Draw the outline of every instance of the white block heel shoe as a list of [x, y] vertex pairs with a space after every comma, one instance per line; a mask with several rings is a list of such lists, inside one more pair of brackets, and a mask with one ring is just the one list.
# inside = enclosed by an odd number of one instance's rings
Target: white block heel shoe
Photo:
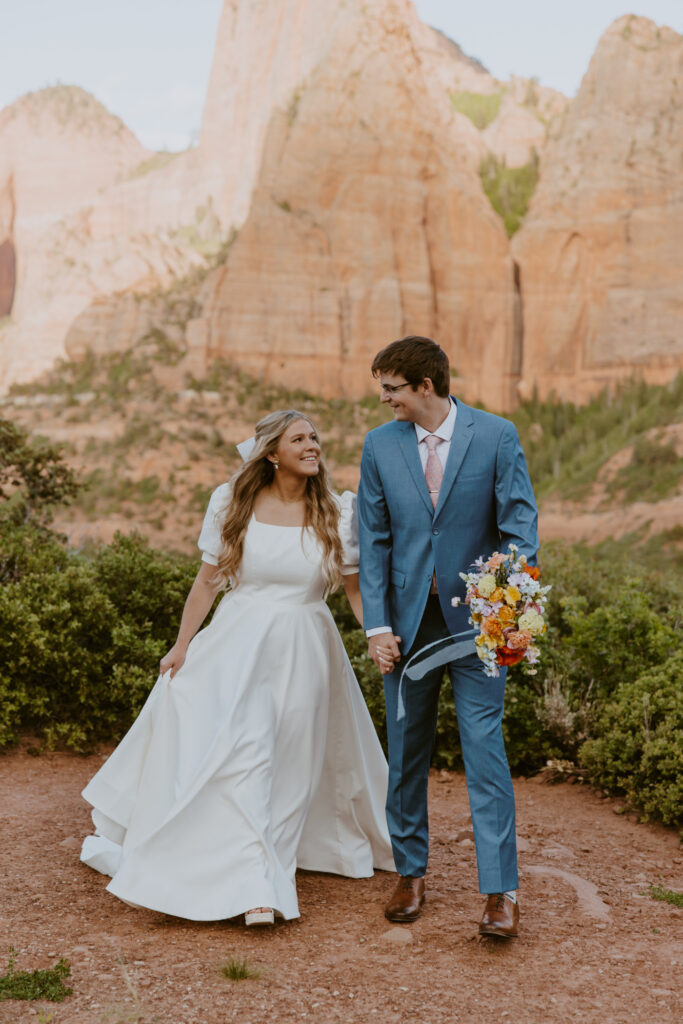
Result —
[[271, 909], [259, 909], [246, 912], [245, 915], [245, 926], [264, 925], [274, 925], [274, 911]]

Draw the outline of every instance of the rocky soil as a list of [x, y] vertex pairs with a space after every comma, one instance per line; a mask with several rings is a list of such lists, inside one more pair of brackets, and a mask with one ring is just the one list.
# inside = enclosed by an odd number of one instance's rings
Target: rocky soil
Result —
[[[496, 1020], [534, 1024], [626, 1024], [666, 1024], [681, 1021], [680, 982], [683, 953], [682, 911], [649, 895], [650, 883], [683, 890], [683, 856], [676, 832], [630, 819], [617, 802], [580, 785], [547, 785], [532, 779], [516, 779], [521, 876], [521, 933], [517, 941], [477, 940], [480, 910], [464, 776], [436, 772], [431, 779], [432, 855], [424, 913], [413, 926], [390, 926], [381, 912], [394, 878], [384, 873], [359, 881], [305, 872], [298, 879], [302, 919], [248, 932], [238, 920], [198, 924], [128, 907], [105, 892], [105, 879], [78, 862], [81, 837], [90, 830], [88, 810], [78, 793], [105, 756], [78, 757], [60, 753], [31, 757], [24, 748], [0, 757], [0, 817], [3, 841], [0, 952], [16, 946], [19, 969], [50, 967], [62, 955], [71, 961], [73, 994], [62, 1003], [0, 1002], [0, 1024], [49, 1021], [53, 1024], [195, 1024], [285, 1022], [413, 1024], [447, 1024]], [[230, 982], [219, 971], [231, 958], [247, 961], [260, 977]]]

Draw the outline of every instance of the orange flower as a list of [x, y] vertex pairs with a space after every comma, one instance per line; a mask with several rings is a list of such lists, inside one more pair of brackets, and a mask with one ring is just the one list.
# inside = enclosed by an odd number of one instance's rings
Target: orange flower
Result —
[[530, 575], [534, 580], [538, 580], [540, 576], [540, 570], [538, 567], [527, 565], [525, 565], [523, 571]]
[[513, 650], [525, 650], [532, 644], [532, 634], [526, 630], [522, 630], [518, 631], [514, 631], [506, 634], [506, 643], [507, 647]]
[[505, 604], [498, 612], [498, 618], [501, 623], [505, 625], [513, 622], [515, 617], [515, 609]]
[[497, 587], [491, 594], [488, 600], [493, 603], [502, 601], [504, 597], [504, 592], [501, 587]]
[[481, 629], [484, 634], [493, 638], [501, 642], [503, 641], [503, 631], [500, 623], [494, 615], [484, 619]]
[[510, 650], [508, 646], [499, 647], [496, 653], [496, 660], [498, 665], [504, 666], [508, 666], [516, 664], [523, 660], [524, 656], [523, 651], [515, 650]]

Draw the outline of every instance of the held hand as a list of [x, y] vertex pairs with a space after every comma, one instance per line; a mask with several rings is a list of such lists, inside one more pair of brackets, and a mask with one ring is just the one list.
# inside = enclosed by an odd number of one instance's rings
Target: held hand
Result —
[[183, 665], [186, 657], [187, 648], [176, 643], [160, 662], [160, 672], [162, 675], [169, 671], [172, 678]]
[[402, 638], [391, 633], [380, 633], [369, 638], [368, 647], [368, 653], [377, 666], [380, 672], [384, 675], [390, 674], [401, 657], [399, 646]]

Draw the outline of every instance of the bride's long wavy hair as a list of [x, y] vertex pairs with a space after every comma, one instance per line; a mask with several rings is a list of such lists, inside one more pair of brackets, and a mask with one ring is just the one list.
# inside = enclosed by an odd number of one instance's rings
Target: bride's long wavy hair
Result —
[[[221, 531], [222, 549], [217, 568], [218, 577], [227, 583], [230, 578], [237, 584], [243, 555], [245, 535], [252, 516], [256, 497], [262, 489], [272, 483], [276, 470], [267, 456], [275, 454], [284, 433], [291, 423], [300, 419], [309, 423], [315, 431], [315, 426], [306, 414], [292, 409], [270, 413], [256, 424], [254, 447], [244, 464], [231, 481], [231, 494]], [[317, 475], [309, 477], [306, 483], [304, 529], [311, 527], [320, 542], [323, 552], [322, 569], [326, 584], [326, 595], [340, 584], [343, 555], [339, 531], [339, 506], [330, 488], [328, 473], [322, 457]]]

